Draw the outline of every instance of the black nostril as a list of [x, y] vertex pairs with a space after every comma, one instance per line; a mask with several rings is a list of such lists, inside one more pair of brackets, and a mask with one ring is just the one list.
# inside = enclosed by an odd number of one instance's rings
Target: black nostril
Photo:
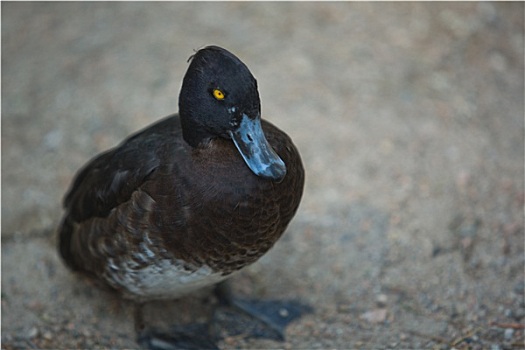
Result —
[[252, 138], [251, 134], [247, 134], [247, 136], [250, 142], [253, 142], [253, 138]]

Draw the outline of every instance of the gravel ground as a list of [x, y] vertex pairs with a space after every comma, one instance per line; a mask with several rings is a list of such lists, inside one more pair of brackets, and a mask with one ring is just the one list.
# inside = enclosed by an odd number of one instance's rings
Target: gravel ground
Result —
[[[70, 273], [59, 260], [55, 248], [55, 230], [62, 214], [60, 202], [76, 170], [95, 154], [117, 144], [125, 136], [177, 110], [177, 96], [192, 50], [213, 43], [237, 53], [258, 79], [264, 116], [291, 135], [301, 152], [307, 172], [306, 192], [298, 213], [282, 240], [258, 263], [233, 278], [239, 294], [271, 299], [295, 298], [311, 304], [316, 310], [288, 327], [286, 343], [230, 336], [220, 343], [221, 348], [354, 348], [515, 349], [524, 347], [524, 3], [34, 3], [2, 2], [2, 348], [135, 348], [131, 306]], [[151, 320], [183, 320], [208, 302], [205, 295], [150, 306]]]

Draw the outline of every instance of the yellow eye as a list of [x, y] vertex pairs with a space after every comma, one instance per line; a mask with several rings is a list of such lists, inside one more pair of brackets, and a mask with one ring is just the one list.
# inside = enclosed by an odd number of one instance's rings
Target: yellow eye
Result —
[[218, 100], [223, 100], [225, 98], [225, 94], [220, 90], [218, 89], [214, 89], [213, 92], [213, 96]]

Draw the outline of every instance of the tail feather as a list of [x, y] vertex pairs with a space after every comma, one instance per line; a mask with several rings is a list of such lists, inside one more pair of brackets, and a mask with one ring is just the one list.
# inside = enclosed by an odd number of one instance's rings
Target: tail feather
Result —
[[75, 271], [81, 270], [81, 268], [75, 260], [75, 257], [72, 251], [72, 240], [74, 232], [74, 224], [73, 220], [70, 215], [66, 215], [59, 229], [58, 240], [58, 248], [60, 255], [67, 266], [71, 269]]

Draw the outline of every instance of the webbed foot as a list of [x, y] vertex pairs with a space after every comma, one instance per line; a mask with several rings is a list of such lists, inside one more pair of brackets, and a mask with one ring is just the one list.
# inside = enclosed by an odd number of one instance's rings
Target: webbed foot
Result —
[[224, 282], [216, 286], [215, 292], [220, 302], [223, 306], [218, 308], [214, 315], [214, 322], [218, 324], [231, 336], [243, 334], [247, 337], [271, 339], [281, 341], [285, 341], [285, 329], [290, 323], [304, 315], [312, 312], [313, 308], [308, 305], [295, 300], [252, 300], [235, 298], [227, 284]]

